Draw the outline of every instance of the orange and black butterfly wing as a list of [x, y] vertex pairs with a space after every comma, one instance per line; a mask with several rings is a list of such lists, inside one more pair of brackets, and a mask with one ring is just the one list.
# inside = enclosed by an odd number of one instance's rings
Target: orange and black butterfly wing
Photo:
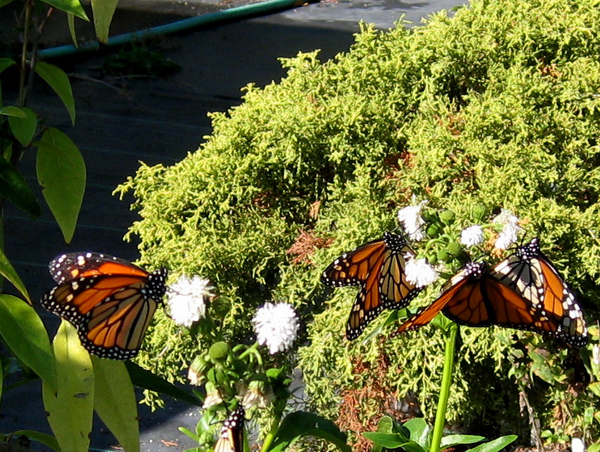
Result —
[[[523, 318], [512, 327], [520, 329], [525, 329], [547, 334], [560, 339], [576, 347], [581, 347], [587, 343], [587, 326], [575, 294], [568, 286], [548, 259], [540, 252], [539, 239], [535, 238], [528, 244], [518, 247], [514, 254], [497, 265], [490, 270], [490, 276], [519, 295], [527, 305], [527, 309], [519, 307], [519, 303], [514, 297], [506, 299], [515, 307], [509, 305], [508, 309], [515, 309]], [[492, 295], [490, 302], [495, 302]], [[503, 306], [499, 302], [494, 305]], [[500, 316], [500, 321], [505, 317]]]
[[368, 323], [374, 319], [384, 308], [379, 295], [380, 273], [385, 256], [388, 252], [384, 239], [380, 239], [362, 245], [336, 259], [323, 273], [321, 279], [323, 283], [337, 287], [357, 285], [362, 286], [352, 307], [347, 324], [346, 337], [350, 340], [356, 339], [362, 332]]
[[415, 258], [415, 253], [408, 245], [404, 237], [385, 232], [384, 239], [386, 244], [387, 252], [384, 257], [381, 267], [379, 282], [379, 287], [380, 297], [385, 309], [400, 309], [408, 305], [412, 299], [416, 297], [423, 288], [418, 288], [412, 283], [407, 280], [405, 270], [407, 260]]
[[49, 265], [50, 272], [54, 280], [59, 284], [74, 279], [96, 275], [107, 274], [136, 275], [142, 277], [147, 277], [149, 273], [128, 261], [112, 256], [90, 252], [76, 252], [61, 255], [52, 260]]
[[550, 262], [542, 255], [540, 255], [540, 264], [543, 270], [544, 280], [544, 295], [543, 302], [544, 310], [543, 314], [558, 325], [556, 331], [552, 333], [560, 339], [576, 347], [582, 347], [586, 345], [588, 340], [588, 336], [587, 325], [575, 294], [567, 285]]
[[240, 406], [224, 421], [222, 430], [220, 436], [215, 445], [214, 452], [243, 452], [243, 433], [245, 412], [243, 407]]
[[[66, 268], [62, 271], [57, 264], [59, 257], [50, 264], [61, 283], [41, 298], [41, 304], [47, 309], [72, 323], [77, 329], [83, 346], [90, 352], [101, 357], [116, 359], [130, 359], [136, 355], [148, 326], [165, 292], [166, 270], [162, 269], [150, 274], [124, 261], [118, 262], [111, 258], [107, 263], [102, 260], [96, 260], [97, 267], [73, 266], [70, 259]], [[97, 268], [116, 268], [123, 273], [107, 274], [98, 273]], [[78, 272], [79, 276], [74, 278], [65, 275], [73, 275]], [[85, 262], [79, 258], [78, 263]]]
[[363, 245], [348, 253], [344, 254], [334, 261], [323, 273], [322, 280], [325, 284], [336, 286], [361, 285], [362, 286], [352, 307], [347, 324], [346, 335], [348, 340], [356, 339], [368, 324], [373, 320], [385, 309], [400, 309], [406, 306], [420, 291], [411, 283], [407, 281], [404, 270], [406, 263], [406, 259], [414, 257], [414, 253], [407, 244], [405, 238], [385, 231], [383, 239], [373, 241]]
[[521, 329], [531, 329], [538, 319], [537, 314], [528, 301], [508, 287], [491, 278], [489, 274], [485, 273], [480, 277], [478, 287], [466, 298], [453, 300], [443, 311], [446, 316], [457, 323], [474, 327], [483, 327], [496, 325]]
[[322, 275], [321, 280], [324, 284], [337, 287], [362, 285], [365, 282], [374, 269], [380, 268], [381, 262], [381, 258], [386, 250], [386, 245], [384, 239], [379, 239], [362, 245], [351, 251], [342, 255], [326, 268]]
[[382, 261], [386, 258], [386, 254], [390, 251], [386, 251], [379, 256], [374, 269], [370, 272], [356, 298], [349, 315], [346, 330], [346, 339], [351, 340], [358, 338], [368, 324], [372, 321], [385, 309], [380, 296], [380, 286]]
[[442, 287], [441, 294], [432, 304], [423, 309], [403, 323], [400, 327], [393, 335], [419, 328], [427, 324], [442, 310], [445, 314], [450, 313], [451, 316], [454, 311], [458, 313], [465, 313], [477, 305], [477, 301], [481, 302], [481, 289], [480, 280], [484, 267], [483, 263], [476, 262], [474, 263], [469, 263], [454, 276]]

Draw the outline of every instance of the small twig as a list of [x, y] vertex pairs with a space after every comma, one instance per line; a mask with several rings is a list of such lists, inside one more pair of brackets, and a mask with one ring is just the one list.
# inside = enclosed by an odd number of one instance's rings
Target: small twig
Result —
[[536, 448], [538, 452], [542, 452], [543, 449], [542, 444], [542, 440], [540, 434], [540, 425], [539, 421], [535, 415], [533, 408], [530, 404], [526, 393], [524, 390], [520, 390], [519, 395], [520, 400], [520, 404], [522, 411], [524, 406], [526, 407], [529, 419], [529, 422], [532, 428], [531, 435], [535, 443]]

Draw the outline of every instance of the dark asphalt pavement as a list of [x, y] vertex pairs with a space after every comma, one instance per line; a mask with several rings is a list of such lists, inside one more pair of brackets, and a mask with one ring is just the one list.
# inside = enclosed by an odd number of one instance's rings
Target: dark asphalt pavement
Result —
[[[74, 241], [66, 246], [46, 207], [41, 220], [33, 221], [17, 209], [9, 209], [6, 216], [6, 252], [13, 261], [35, 300], [54, 285], [45, 264], [58, 254], [70, 251], [91, 250], [136, 260], [136, 244], [123, 242], [123, 237], [136, 215], [129, 211], [129, 202], [121, 202], [111, 194], [115, 187], [136, 171], [140, 160], [148, 164], [173, 164], [195, 149], [211, 129], [206, 113], [226, 110], [240, 103], [241, 88], [251, 82], [263, 86], [285, 75], [277, 58], [294, 56], [299, 52], [320, 49], [323, 61], [350, 47], [360, 19], [374, 23], [381, 29], [389, 28], [403, 14], [414, 23], [433, 12], [462, 4], [461, 0], [419, 1], [373, 0], [369, 2], [349, 1], [317, 3], [269, 16], [242, 21], [164, 39], [162, 46], [164, 54], [183, 68], [178, 74], [166, 78], [97, 79], [104, 56], [92, 55], [71, 58], [65, 68], [71, 75], [76, 100], [77, 122], [74, 128], [56, 96], [40, 85], [33, 97], [32, 108], [48, 116], [51, 124], [60, 128], [72, 138], [82, 151], [88, 169], [88, 185]], [[176, 428], [183, 425], [193, 431], [199, 416], [197, 408], [169, 401], [166, 409], [152, 413], [144, 406], [139, 406], [143, 452], [184, 450], [195, 445]], [[122, 5], [136, 10], [123, 9], [115, 17], [114, 30], [123, 30], [135, 23], [158, 23], [220, 8], [222, 4], [210, 0], [181, 2], [129, 0]], [[39, 384], [33, 383], [6, 393], [0, 410], [0, 432], [29, 429], [50, 433], [41, 401]], [[108, 450], [117, 443], [98, 420], [92, 438], [92, 450]], [[36, 187], [33, 154], [25, 157], [23, 168], [32, 185]], [[50, 325], [54, 320], [50, 314], [42, 314]]]

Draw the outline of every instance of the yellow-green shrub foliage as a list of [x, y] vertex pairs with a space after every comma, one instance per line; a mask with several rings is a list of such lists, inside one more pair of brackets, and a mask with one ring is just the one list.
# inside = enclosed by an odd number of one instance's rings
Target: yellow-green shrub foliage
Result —
[[[441, 337], [431, 326], [397, 339], [347, 343], [343, 337], [346, 318], [357, 288], [326, 290], [318, 280], [323, 269], [339, 254], [396, 226], [395, 212], [415, 197], [428, 200], [431, 207], [452, 209], [464, 227], [473, 206], [482, 203], [489, 211], [501, 207], [511, 209], [524, 220], [529, 236], [540, 234], [543, 249], [579, 294], [590, 324], [598, 302], [600, 247], [599, 189], [600, 179], [600, 4], [594, 0], [496, 0], [475, 2], [450, 18], [443, 12], [410, 32], [401, 27], [382, 33], [365, 26], [348, 52], [323, 65], [316, 52], [283, 61], [289, 72], [281, 82], [264, 88], [248, 87], [243, 104], [225, 114], [213, 114], [214, 131], [197, 151], [170, 168], [144, 166], [120, 189], [133, 191], [142, 220], [131, 227], [131, 234], [139, 236], [145, 261], [169, 266], [174, 273], [199, 274], [212, 280], [228, 313], [224, 322], [230, 326], [232, 338], [248, 337], [254, 308], [268, 300], [287, 300], [299, 309], [307, 326], [307, 339], [298, 352], [312, 407], [334, 417], [341, 408], [346, 425], [357, 420], [365, 426], [381, 412], [376, 390], [362, 399], [358, 391], [373, 384], [374, 372], [355, 373], [356, 368], [377, 368], [381, 397], [401, 397], [414, 390], [427, 417], [434, 411], [443, 355]], [[465, 424], [522, 433], [529, 421], [519, 410], [519, 388], [525, 388], [544, 429], [553, 429], [555, 434], [585, 434], [588, 439], [599, 429], [593, 418], [595, 397], [589, 389], [578, 394], [569, 384], [564, 351], [537, 335], [510, 330], [464, 328], [448, 418], [453, 424]], [[200, 336], [182, 334], [163, 316], [141, 361], [174, 378], [204, 344]], [[548, 358], [535, 364], [528, 352], [542, 346]], [[439, 284], [414, 301], [418, 305], [431, 301], [439, 289]], [[364, 332], [366, 336], [387, 317], [386, 313]], [[507, 376], [511, 369], [530, 383]], [[591, 345], [581, 354], [588, 365]]]

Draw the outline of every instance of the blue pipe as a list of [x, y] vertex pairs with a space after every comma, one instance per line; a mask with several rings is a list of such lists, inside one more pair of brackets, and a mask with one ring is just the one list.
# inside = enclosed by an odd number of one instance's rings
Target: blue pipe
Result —
[[78, 53], [87, 52], [103, 48], [123, 45], [133, 41], [160, 35], [172, 34], [195, 28], [236, 20], [240, 20], [260, 15], [268, 14], [305, 5], [303, 0], [267, 0], [259, 3], [255, 3], [194, 17], [144, 30], [124, 34], [109, 38], [106, 44], [101, 45], [97, 42], [88, 42], [77, 47], [73, 45], [67, 45], [39, 50], [38, 56], [45, 59], [61, 57]]

